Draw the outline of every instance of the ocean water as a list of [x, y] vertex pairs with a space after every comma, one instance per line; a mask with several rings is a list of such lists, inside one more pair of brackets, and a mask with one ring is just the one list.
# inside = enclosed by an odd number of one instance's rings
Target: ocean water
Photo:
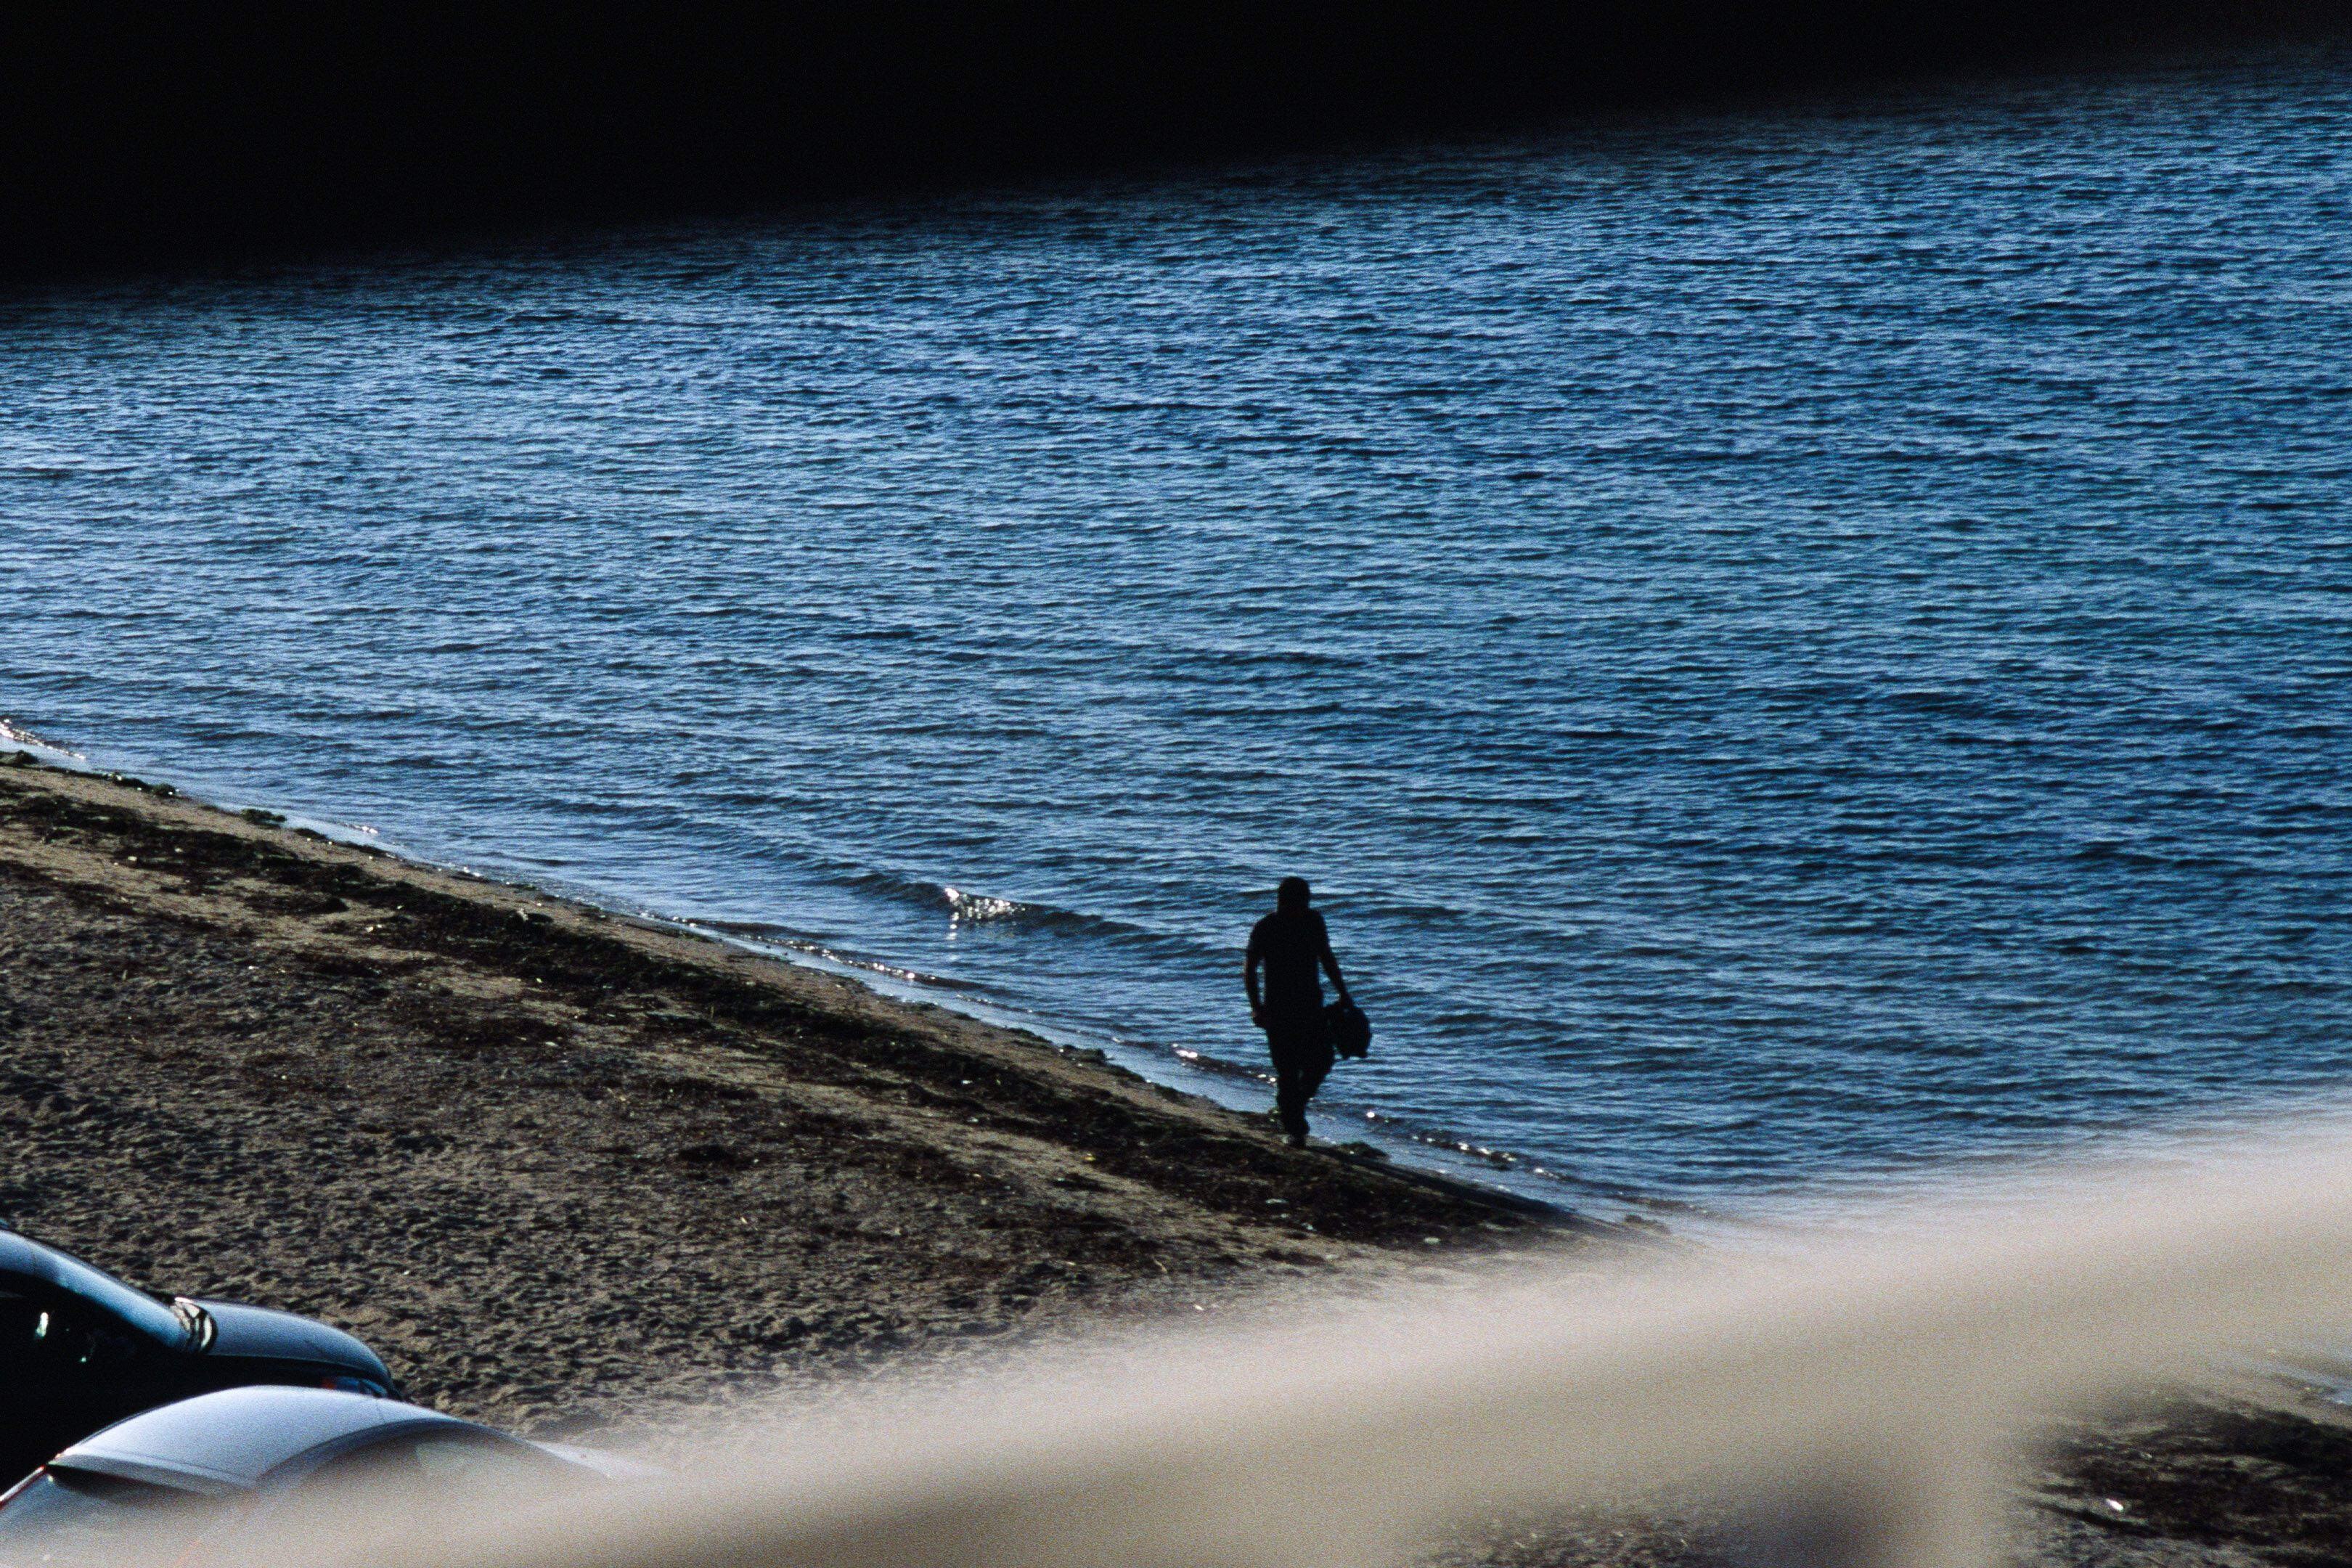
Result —
[[369, 834], [414, 852], [708, 923], [1078, 1041], [1237, 1103], [1264, 1102], [1238, 978], [1241, 942], [1279, 875], [1308, 875], [1380, 1037], [1326, 1092], [1324, 1130], [1489, 1161], [1501, 1179], [1580, 1203], [1685, 1202], [1738, 1213], [1903, 1181], [1914, 1171], [2341, 1091], [2352, 1058], [2352, 55], [2326, 47], [2142, 71], [1570, 127], [1512, 139], [862, 205], [559, 243], [54, 290], [0, 302], [0, 718], [92, 760]]

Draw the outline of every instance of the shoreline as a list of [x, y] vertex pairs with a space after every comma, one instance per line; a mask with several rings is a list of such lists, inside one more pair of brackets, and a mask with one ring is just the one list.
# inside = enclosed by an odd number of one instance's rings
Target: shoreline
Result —
[[[1117, 1038], [893, 963], [887, 957], [832, 950], [776, 934], [777, 927], [667, 913], [591, 883], [544, 878], [491, 855], [482, 865], [377, 841], [375, 829], [272, 806], [232, 805], [245, 795], [233, 782], [213, 779], [187, 788], [131, 773], [135, 758], [112, 766], [0, 721], [0, 760], [18, 751], [58, 773], [112, 781], [232, 816], [259, 812], [266, 824], [425, 869], [711, 941], [852, 984], [898, 1005], [940, 1008], [1015, 1035], [1039, 1037], [1057, 1049], [1097, 1052], [1120, 1070], [1247, 1116], [1272, 1107], [1273, 1076], [1247, 1060], [1160, 1043]], [[1318, 1139], [1507, 1199], [1578, 1217], [1606, 1211], [1627, 1227], [1698, 1237], [1740, 1222], [1705, 1201], [1648, 1193], [1574, 1178], [1549, 1170], [1531, 1156], [1417, 1126], [1348, 1097], [1346, 1084], [1336, 1079], [1325, 1085], [1318, 1127], [1345, 1129], [1349, 1136]]]
[[[0, 1174], [0, 1215], [146, 1285], [278, 1301], [358, 1331], [426, 1399], [520, 1427], [577, 1417], [576, 1406], [688, 1399], [1099, 1313], [1201, 1305], [1281, 1279], [1357, 1277], [1505, 1248], [1645, 1234], [1342, 1149], [1286, 1150], [1269, 1122], [1143, 1079], [1102, 1058], [692, 931], [197, 803], [170, 786], [53, 766], [0, 752], [0, 925], [15, 984], [0, 1002], [0, 1115], [20, 1152]], [[589, 1320], [641, 1316], [651, 1279], [688, 1287], [702, 1347], [634, 1372], [593, 1351]], [[500, 1349], [466, 1343], [459, 1300], [469, 1277], [509, 1293]], [[601, 1307], [566, 1306], [550, 1279], [587, 1276]], [[571, 1351], [525, 1350], [555, 1317]]]

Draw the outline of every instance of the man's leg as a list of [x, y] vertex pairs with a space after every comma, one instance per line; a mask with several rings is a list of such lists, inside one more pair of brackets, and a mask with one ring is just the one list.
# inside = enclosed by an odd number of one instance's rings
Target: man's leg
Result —
[[1305, 1039], [1296, 1020], [1277, 1017], [1267, 1028], [1269, 1049], [1276, 1078], [1276, 1112], [1285, 1133], [1295, 1145], [1303, 1145], [1308, 1129], [1304, 1110], [1318, 1081], [1310, 1070], [1314, 1056], [1312, 1040]]
[[1335, 1054], [1327, 1040], [1318, 1036], [1292, 1046], [1278, 1071], [1278, 1106], [1284, 1107], [1284, 1128], [1294, 1146], [1305, 1146], [1308, 1127], [1305, 1110], [1335, 1062]]
[[1276, 1110], [1283, 1131], [1295, 1143], [1304, 1142], [1307, 1130], [1305, 1107], [1312, 1092], [1296, 1058], [1286, 1055], [1277, 1057], [1276, 1063], [1277, 1082]]
[[1336, 1054], [1328, 1038], [1318, 1040], [1314, 1046], [1300, 1052], [1297, 1060], [1302, 1085], [1301, 1108], [1316, 1095], [1336, 1062]]

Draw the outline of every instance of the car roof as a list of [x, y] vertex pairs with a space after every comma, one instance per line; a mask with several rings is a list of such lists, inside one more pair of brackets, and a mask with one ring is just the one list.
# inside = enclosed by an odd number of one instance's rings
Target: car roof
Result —
[[56, 1283], [58, 1271], [55, 1260], [60, 1255], [55, 1250], [33, 1240], [12, 1228], [0, 1226], [0, 1270], [26, 1276], [47, 1282]]
[[472, 1423], [401, 1402], [333, 1390], [275, 1385], [247, 1385], [195, 1396], [132, 1415], [68, 1448], [51, 1463], [213, 1493], [257, 1489], [274, 1471], [314, 1450], [387, 1427], [443, 1426], [488, 1432]]

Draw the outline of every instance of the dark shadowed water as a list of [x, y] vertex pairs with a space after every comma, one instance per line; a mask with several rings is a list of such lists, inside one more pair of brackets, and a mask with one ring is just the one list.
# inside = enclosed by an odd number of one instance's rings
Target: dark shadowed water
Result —
[[1312, 877], [1381, 1037], [1334, 1085], [1335, 1121], [1508, 1151], [1522, 1179], [1738, 1205], [1885, 1178], [1912, 1164], [2346, 1086], [2352, 1049], [2352, 56], [2321, 51], [2109, 79], [1587, 129], [1540, 139], [1182, 179], [898, 205], [483, 257], [73, 291], [0, 306], [0, 716], [99, 761], [381, 833], [388, 843], [868, 963], [1209, 1086], [1171, 1049], [1252, 1062], [1239, 946], [1277, 875]]

